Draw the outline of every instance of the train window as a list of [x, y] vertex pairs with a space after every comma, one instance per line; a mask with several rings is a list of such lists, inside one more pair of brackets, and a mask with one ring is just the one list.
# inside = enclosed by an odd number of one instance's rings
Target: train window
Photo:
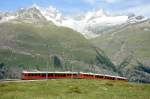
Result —
[[42, 77], [46, 76], [44, 75], [46, 74], [42, 74]]
[[52, 76], [50, 75], [52, 74], [48, 74], [48, 77]]
[[61, 77], [61, 74], [58, 74], [58, 77]]
[[58, 77], [58, 74], [55, 74], [56, 77]]
[[61, 74], [58, 74], [59, 77], [61, 77]]
[[57, 77], [57, 74], [54, 75]]
[[48, 77], [50, 77], [50, 74], [48, 74]]
[[58, 74], [58, 77], [61, 77], [61, 74]]

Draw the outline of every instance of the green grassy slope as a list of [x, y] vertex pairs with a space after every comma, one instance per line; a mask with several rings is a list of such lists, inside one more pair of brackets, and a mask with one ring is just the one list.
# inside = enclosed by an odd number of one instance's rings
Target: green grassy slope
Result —
[[150, 97], [150, 85], [148, 84], [136, 84], [132, 83], [124, 82], [97, 80], [93, 80], [75, 79], [55, 79], [51, 80], [40, 81], [30, 82], [22, 82], [14, 83], [16, 82], [8, 83], [1, 83], [0, 81], [0, 99], [149, 99]]
[[95, 53], [91, 47], [90, 43], [79, 33], [74, 31], [71, 29], [63, 27], [58, 27], [50, 23], [39, 24], [25, 23], [20, 23], [16, 22], [18, 23], [1, 23], [0, 26], [0, 62], [4, 62], [7, 65], [11, 66], [18, 65], [22, 64], [26, 66], [28, 65], [32, 66], [37, 64], [41, 66], [42, 66], [46, 65], [47, 61], [48, 54], [50, 55], [48, 56], [54, 55], [58, 55], [66, 59], [87, 62], [94, 58], [95, 54]]
[[105, 33], [101, 35], [101, 36], [91, 40], [94, 44], [105, 51], [111, 58], [113, 60], [117, 62], [119, 62], [126, 57], [132, 55], [135, 59], [140, 61], [145, 64], [150, 65], [150, 48], [149, 44], [150, 40], [150, 26], [149, 22], [145, 22], [143, 23], [137, 24], [133, 24], [126, 27], [120, 29], [116, 29], [115, 31], [109, 33]]
[[[103, 50], [110, 59], [121, 72], [120, 73], [125, 76], [130, 80], [128, 81], [145, 82], [150, 82], [150, 78], [149, 80], [150, 74], [149, 70], [150, 66], [150, 48], [149, 44], [150, 40], [150, 24], [147, 20], [147, 22], [132, 24], [125, 26], [121, 27], [117, 27], [113, 29], [107, 33], [104, 33], [100, 36], [94, 39], [91, 39], [92, 43], [96, 46]], [[119, 65], [123, 62], [125, 65], [126, 66], [121, 66]], [[139, 68], [143, 68], [144, 69], [139, 69]]]

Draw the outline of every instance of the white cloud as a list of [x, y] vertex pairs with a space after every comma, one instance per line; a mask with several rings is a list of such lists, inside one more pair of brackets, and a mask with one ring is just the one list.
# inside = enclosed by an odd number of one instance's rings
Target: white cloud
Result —
[[83, 0], [83, 1], [92, 5], [98, 3], [102, 2], [109, 3], [117, 3], [125, 0]]
[[123, 10], [118, 11], [118, 12], [123, 13], [133, 13], [137, 15], [139, 15], [150, 16], [150, 4], [145, 4], [147, 5], [141, 5], [133, 7], [128, 8]]
[[102, 0], [108, 3], [115, 3], [123, 1], [124, 0]]

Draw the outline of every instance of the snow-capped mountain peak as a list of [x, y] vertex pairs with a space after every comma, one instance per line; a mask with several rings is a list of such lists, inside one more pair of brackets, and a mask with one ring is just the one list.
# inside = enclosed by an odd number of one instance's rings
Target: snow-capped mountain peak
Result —
[[16, 13], [17, 18], [24, 20], [34, 20], [35, 21], [44, 20], [45, 18], [42, 14], [40, 10], [40, 7], [34, 4], [35, 5], [30, 6], [32, 7], [23, 8], [19, 9]]
[[68, 27], [73, 29], [81, 33], [86, 37], [88, 38], [95, 37], [101, 34], [102, 32], [103, 31], [113, 27], [113, 26], [117, 26], [123, 24], [131, 24], [133, 23], [145, 21], [148, 18], [146, 18], [142, 16], [128, 15], [112, 15], [108, 13], [102, 9], [95, 10], [85, 13], [79, 17], [71, 16], [65, 16], [56, 8], [52, 6], [50, 6], [47, 8], [43, 8], [38, 6], [38, 5], [35, 4], [31, 6], [26, 8], [22, 8], [18, 10], [15, 14], [6, 14], [8, 15], [3, 14], [1, 15], [0, 13], [0, 22], [3, 22], [15, 19], [30, 20], [26, 22], [32, 22], [31, 20], [36, 21], [50, 21], [54, 23], [55, 25]]
[[63, 17], [62, 14], [58, 11], [60, 10], [58, 10], [52, 6], [49, 6], [48, 8], [41, 10], [41, 14], [42, 12], [43, 16], [45, 16], [45, 18], [49, 21], [51, 21], [55, 23], [56, 24], [61, 23], [62, 19], [63, 21]]

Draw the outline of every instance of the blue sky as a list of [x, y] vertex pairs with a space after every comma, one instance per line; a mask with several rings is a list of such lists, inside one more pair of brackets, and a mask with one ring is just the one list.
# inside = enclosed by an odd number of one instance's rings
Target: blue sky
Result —
[[150, 0], [1, 0], [0, 3], [0, 11], [14, 11], [22, 7], [27, 7], [31, 5], [36, 4], [42, 7], [46, 7], [45, 8], [51, 5], [51, 6], [55, 7], [61, 11], [62, 13], [66, 14], [70, 14], [86, 12], [95, 9], [99, 9], [101, 8], [111, 13], [117, 13], [121, 14], [131, 13], [136, 13], [137, 15], [141, 15], [150, 16]]

